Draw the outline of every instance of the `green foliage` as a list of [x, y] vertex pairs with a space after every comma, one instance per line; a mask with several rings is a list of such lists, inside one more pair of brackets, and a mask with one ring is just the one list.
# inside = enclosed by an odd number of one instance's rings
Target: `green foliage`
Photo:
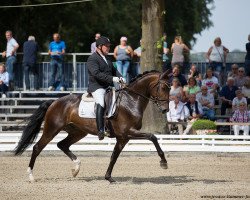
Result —
[[[16, 39], [22, 47], [23, 42], [26, 41], [29, 35], [34, 35], [40, 47], [40, 51], [48, 51], [48, 44], [52, 39], [52, 35], [55, 31], [60, 33], [67, 46], [67, 52], [90, 52], [90, 45], [94, 40], [94, 33], [99, 32], [103, 35], [110, 37], [114, 48], [119, 42], [120, 37], [124, 35], [128, 37], [128, 42], [134, 49], [138, 47], [141, 36], [141, 0], [94, 0], [90, 2], [63, 5], [40, 7], [12, 8], [1, 9], [2, 20], [0, 22], [2, 32], [0, 34], [0, 51], [3, 51], [6, 46], [6, 41], [4, 35], [5, 30], [12, 30]], [[194, 34], [200, 32], [212, 24], [209, 19], [211, 13], [207, 6], [214, 0], [191, 0], [187, 1], [179, 0], [166, 0], [165, 24], [164, 27], [168, 36], [168, 44], [172, 42], [175, 35], [182, 35], [185, 42], [189, 44], [190, 41], [195, 40]], [[63, 2], [60, 0], [8, 0], [1, 1], [0, 5], [20, 5], [35, 4]], [[162, 44], [159, 43], [158, 48]], [[23, 51], [21, 47], [19, 51]]]
[[216, 129], [216, 125], [213, 121], [200, 119], [196, 121], [195, 121], [192, 126], [193, 129], [196, 130], [214, 130]]

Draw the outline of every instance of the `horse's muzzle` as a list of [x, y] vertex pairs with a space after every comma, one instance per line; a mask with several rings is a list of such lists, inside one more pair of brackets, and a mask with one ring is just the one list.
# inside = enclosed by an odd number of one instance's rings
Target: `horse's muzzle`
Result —
[[162, 114], [167, 114], [165, 113], [169, 110], [167, 109], [163, 109], [162, 112]]

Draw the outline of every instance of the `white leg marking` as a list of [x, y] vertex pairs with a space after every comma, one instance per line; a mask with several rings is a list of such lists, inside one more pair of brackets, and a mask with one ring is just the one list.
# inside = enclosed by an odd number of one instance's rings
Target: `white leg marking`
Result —
[[32, 171], [30, 167], [28, 167], [27, 172], [29, 176], [29, 180], [31, 183], [35, 182], [35, 180], [33, 176]]
[[79, 172], [81, 164], [81, 162], [78, 158], [75, 160], [72, 161], [75, 163], [75, 167], [76, 168], [72, 169], [72, 173], [73, 177], [76, 177]]

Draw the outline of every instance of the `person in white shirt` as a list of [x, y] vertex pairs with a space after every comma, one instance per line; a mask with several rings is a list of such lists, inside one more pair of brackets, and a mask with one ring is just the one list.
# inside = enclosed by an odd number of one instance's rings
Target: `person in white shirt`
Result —
[[100, 33], [96, 33], [95, 36], [95, 43], [94, 41], [91, 45], [91, 53], [94, 53], [96, 50], [96, 40], [100, 38], [101, 36], [101, 34]]
[[[7, 72], [9, 73], [9, 79], [11, 83], [11, 85], [14, 78], [14, 65], [15, 65], [17, 60], [16, 59], [16, 52], [19, 47], [19, 45], [13, 37], [12, 35], [12, 31], [8, 30], [5, 34], [7, 40], [7, 44], [6, 51], [5, 50], [2, 54], [3, 59], [5, 57], [7, 58], [6, 61]], [[10, 86], [13, 87], [13, 85]]]
[[247, 100], [244, 96], [241, 90], [237, 90], [235, 91], [236, 97], [233, 99], [232, 104], [232, 108], [234, 112], [235, 110], [239, 109], [239, 105], [242, 103], [244, 103], [244, 104], [246, 107], [247, 110]]
[[0, 93], [2, 94], [1, 96], [2, 98], [6, 98], [6, 92], [8, 91], [9, 81], [9, 75], [7, 71], [6, 73], [6, 69], [4, 64], [2, 62], [0, 65]]
[[210, 68], [208, 68], [206, 72], [205, 78], [202, 81], [202, 85], [203, 85], [207, 86], [209, 92], [215, 94], [217, 92], [217, 88], [219, 87], [218, 79], [213, 75], [213, 70]]
[[[180, 95], [177, 95], [172, 98], [174, 99], [169, 102], [169, 111], [167, 113], [167, 118], [168, 122], [176, 122], [183, 121], [189, 117], [189, 112], [185, 104], [180, 101], [181, 97]], [[179, 134], [183, 134], [183, 125], [181, 124], [177, 124]], [[172, 126], [173, 125], [169, 125], [169, 130], [171, 130]]]

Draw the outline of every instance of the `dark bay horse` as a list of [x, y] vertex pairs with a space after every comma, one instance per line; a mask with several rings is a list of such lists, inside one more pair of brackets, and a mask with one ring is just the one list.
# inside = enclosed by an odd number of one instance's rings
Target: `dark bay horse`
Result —
[[[120, 91], [119, 100], [117, 107], [117, 112], [115, 116], [110, 119], [114, 135], [117, 141], [112, 154], [108, 169], [104, 178], [110, 182], [114, 182], [111, 176], [112, 170], [121, 151], [130, 139], [147, 139], [153, 142], [160, 157], [160, 166], [165, 169], [167, 168], [167, 162], [164, 153], [159, 145], [156, 137], [152, 134], [141, 132], [143, 114], [149, 101], [154, 101], [163, 113], [168, 110], [169, 96], [168, 72], [162, 73], [155, 71], [151, 71], [140, 75], [126, 87]], [[81, 100], [81, 95], [68, 95], [54, 101], [52, 100], [47, 101], [40, 105], [40, 106], [29, 119], [28, 123], [23, 132], [20, 140], [15, 150], [15, 155], [22, 154], [28, 146], [32, 144], [36, 138], [40, 130], [42, 122], [44, 121], [44, 126], [43, 133], [39, 141], [33, 146], [33, 150], [28, 169], [29, 178], [31, 182], [34, 181], [33, 172], [33, 168], [37, 157], [44, 148], [61, 130], [65, 130], [68, 134], [66, 138], [59, 142], [58, 142], [57, 146], [75, 163], [75, 167], [72, 171], [74, 177], [78, 174], [80, 167], [80, 161], [69, 149], [70, 146], [84, 137], [88, 134], [97, 135], [96, 119], [88, 119], [79, 117], [78, 112], [78, 107]]]

